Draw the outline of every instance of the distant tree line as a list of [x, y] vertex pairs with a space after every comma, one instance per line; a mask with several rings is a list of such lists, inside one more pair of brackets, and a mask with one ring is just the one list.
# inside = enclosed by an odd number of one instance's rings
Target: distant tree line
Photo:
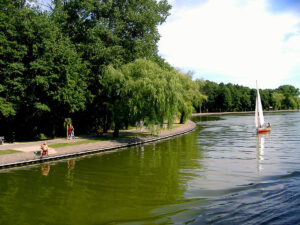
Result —
[[141, 121], [154, 131], [159, 130], [166, 122], [170, 127], [175, 120], [183, 122], [190, 116], [194, 109], [193, 105], [200, 105], [206, 97], [200, 92], [203, 81], [194, 82], [189, 74], [185, 74], [173, 68], [159, 56], [157, 44], [159, 39], [158, 26], [164, 22], [169, 14], [170, 6], [166, 0], [134, 0], [130, 1], [122, 0], [53, 0], [48, 10], [43, 10], [24, 0], [1, 0], [0, 6], [0, 136], [5, 136], [8, 140], [14, 133], [17, 140], [61, 136], [65, 134], [64, 122], [71, 118], [77, 134], [94, 132], [100, 127], [105, 132], [109, 129], [114, 129], [114, 135], [118, 136], [119, 130]]
[[[201, 92], [207, 96], [207, 100], [203, 102], [200, 108], [195, 106], [196, 112], [232, 112], [247, 111], [251, 111], [255, 110], [255, 104], [257, 92], [256, 89], [250, 89], [250, 88], [238, 85], [234, 85], [230, 83], [226, 84], [222, 83], [218, 84], [214, 82], [209, 81], [205, 81], [204, 85], [201, 86]], [[269, 110], [271, 109], [276, 110], [299, 109], [300, 107], [299, 89], [293, 86], [289, 85], [283, 85], [275, 89], [268, 89], [260, 90], [261, 98], [264, 110]]]

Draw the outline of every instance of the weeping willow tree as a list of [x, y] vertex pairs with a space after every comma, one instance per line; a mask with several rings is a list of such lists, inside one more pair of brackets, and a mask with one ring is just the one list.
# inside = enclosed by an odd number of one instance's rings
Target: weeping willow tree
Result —
[[194, 86], [195, 86], [193, 90], [194, 92], [194, 94], [192, 100], [193, 105], [196, 111], [196, 112], [201, 113], [203, 105], [208, 100], [208, 96], [207, 96], [203, 94], [204, 92], [205, 81], [201, 79], [197, 79], [197, 80], [193, 82], [195, 82]]
[[180, 72], [174, 69], [169, 69], [163, 68], [151, 61], [143, 59], [138, 59], [133, 62], [125, 65], [117, 69], [112, 66], [107, 66], [104, 71], [101, 81], [107, 99], [103, 102], [114, 125], [114, 136], [118, 136], [120, 129], [136, 122], [143, 121], [146, 126], [155, 134], [162, 128], [164, 123], [167, 122], [169, 129], [178, 117], [183, 124], [190, 116], [194, 109], [193, 105], [199, 105], [206, 97], [199, 91], [199, 82], [193, 82], [191, 76]]
[[169, 126], [173, 123], [176, 117], [181, 99], [181, 86], [179, 76], [174, 76], [173, 71], [165, 70], [153, 62], [143, 59], [138, 59], [133, 62], [126, 64], [119, 69], [109, 66], [105, 68], [101, 82], [105, 87], [106, 96], [109, 96], [104, 104], [106, 105], [114, 125], [114, 136], [118, 136], [119, 130], [129, 124], [134, 124], [140, 121], [144, 121], [145, 125], [153, 130], [157, 130], [161, 128], [166, 120]]
[[207, 100], [207, 96], [203, 95], [200, 90], [204, 83], [199, 80], [197, 82], [192, 80], [192, 75], [188, 73], [189, 74], [185, 74], [175, 70], [174, 73], [178, 78], [180, 86], [179, 86], [177, 91], [180, 92], [180, 95], [178, 107], [178, 112], [181, 124], [186, 122], [186, 121], [191, 115], [194, 110], [195, 106], [201, 106], [203, 102], [203, 101]]
[[147, 126], [157, 129], [161, 128], [166, 120], [169, 126], [174, 122], [177, 112], [180, 99], [180, 92], [178, 92], [180, 85], [178, 77], [173, 75], [173, 71], [163, 69], [153, 62], [141, 59], [139, 59], [122, 67], [122, 71], [128, 77], [130, 77], [129, 82], [130, 95], [133, 97], [129, 100], [130, 114], [132, 122], [140, 121], [144, 121]]

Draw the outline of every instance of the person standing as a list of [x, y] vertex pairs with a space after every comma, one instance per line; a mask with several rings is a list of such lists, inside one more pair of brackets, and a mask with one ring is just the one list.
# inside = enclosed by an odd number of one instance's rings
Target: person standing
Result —
[[68, 129], [68, 136], [69, 140], [72, 140], [72, 135], [71, 137], [72, 130], [72, 126], [73, 125], [69, 124]]
[[71, 139], [75, 139], [74, 130], [74, 126], [72, 126], [71, 131]]

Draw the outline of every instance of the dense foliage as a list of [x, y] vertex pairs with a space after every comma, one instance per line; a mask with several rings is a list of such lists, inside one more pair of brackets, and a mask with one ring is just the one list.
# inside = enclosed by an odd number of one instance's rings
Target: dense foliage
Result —
[[[232, 83], [226, 84], [222, 83], [218, 84], [210, 81], [206, 81], [201, 89], [203, 94], [207, 95], [207, 101], [203, 102], [202, 108], [198, 108], [197, 112], [203, 111], [201, 112], [229, 112], [248, 111], [252, 111], [255, 109], [256, 89], [249, 89], [251, 88], [230, 84]], [[260, 90], [260, 94], [264, 110], [278, 110], [299, 109], [300, 107], [299, 89], [296, 88], [290, 85], [283, 85], [275, 89], [268, 89]]]
[[71, 118], [77, 133], [95, 132], [100, 126], [104, 132], [110, 129], [114, 129], [114, 135], [118, 135], [119, 129], [127, 127], [141, 121], [153, 130], [159, 130], [165, 122], [170, 126], [177, 119], [186, 120], [191, 114], [193, 110], [193, 103], [200, 103], [204, 97], [200, 92], [200, 83], [194, 83], [189, 75], [184, 74], [169, 66], [158, 54], [157, 44], [159, 37], [157, 26], [164, 22], [169, 14], [170, 5], [164, 0], [134, 0], [130, 1], [120, 0], [54, 0], [49, 10], [43, 10], [23, 0], [3, 0], [0, 4], [0, 109], [0, 135], [4, 135], [8, 139], [14, 132], [17, 139], [29, 139], [47, 136], [51, 137], [65, 135], [65, 120]]
[[[0, 135], [10, 139], [15, 132], [16, 139], [27, 139], [65, 135], [66, 121], [71, 119], [77, 133], [93, 133], [100, 127], [105, 132], [109, 129], [114, 129], [114, 135], [118, 136], [119, 130], [141, 121], [153, 131], [157, 131], [166, 123], [170, 126], [177, 120], [184, 123], [194, 110], [209, 112], [254, 110], [256, 91], [248, 88], [230, 84], [221, 84], [200, 80], [192, 81], [192, 75], [183, 73], [173, 68], [159, 56], [157, 44], [159, 39], [158, 26], [165, 21], [169, 14], [170, 6], [166, 0], [54, 0], [48, 10], [43, 10], [24, 0], [1, 0], [0, 6]], [[272, 106], [276, 109], [287, 109], [299, 107], [299, 89], [286, 85], [274, 90], [262, 90], [262, 98], [265, 108]]]

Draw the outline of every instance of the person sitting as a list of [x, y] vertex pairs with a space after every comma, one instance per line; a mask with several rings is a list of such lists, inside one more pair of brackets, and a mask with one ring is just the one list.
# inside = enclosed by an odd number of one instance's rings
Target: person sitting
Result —
[[41, 146], [41, 156], [46, 155], [48, 155], [48, 146], [46, 142], [46, 140]]
[[271, 128], [271, 124], [269, 122], [267, 128]]

